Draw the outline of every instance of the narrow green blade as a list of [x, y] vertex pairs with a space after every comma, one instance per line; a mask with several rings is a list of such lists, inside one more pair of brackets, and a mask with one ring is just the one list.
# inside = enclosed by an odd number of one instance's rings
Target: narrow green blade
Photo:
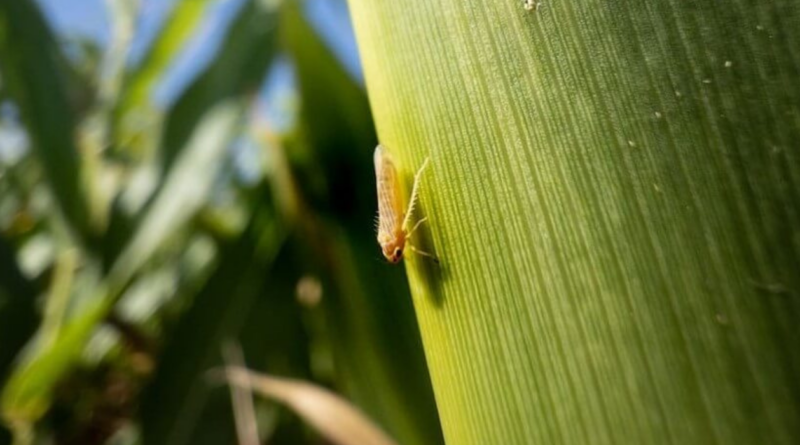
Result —
[[37, 293], [33, 284], [24, 277], [18, 266], [15, 253], [13, 249], [6, 240], [0, 239], [0, 326], [2, 326], [2, 341], [0, 341], [0, 381], [4, 381], [8, 368], [33, 333], [38, 322], [38, 316], [35, 309], [35, 300]]
[[78, 234], [91, 238], [93, 231], [83, 180], [81, 159], [75, 144], [74, 111], [69, 103], [68, 74], [64, 69], [65, 62], [39, 10], [31, 0], [1, 0], [0, 5], [0, 71], [4, 88], [12, 97], [21, 110], [22, 117], [32, 138], [33, 146], [44, 168], [47, 180], [62, 212]]
[[180, 0], [173, 8], [158, 35], [140, 63], [126, 80], [125, 87], [117, 105], [115, 120], [116, 142], [121, 145], [121, 149], [133, 156], [144, 157], [148, 148], [140, 138], [153, 131], [151, 119], [154, 112], [152, 101], [153, 90], [171, 66], [176, 57], [195, 32], [211, 2], [207, 0]]

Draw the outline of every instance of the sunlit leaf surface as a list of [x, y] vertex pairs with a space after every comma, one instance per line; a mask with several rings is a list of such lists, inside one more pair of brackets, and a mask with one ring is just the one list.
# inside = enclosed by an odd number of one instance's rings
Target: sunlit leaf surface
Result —
[[406, 263], [446, 440], [455, 444], [599, 443], [796, 443], [800, 438], [799, 340], [800, 336], [800, 231], [800, 144], [800, 3], [780, 0], [758, 3], [701, 1], [619, 2], [502, 2], [350, 0], [370, 100], [381, 143], [393, 151], [407, 180], [427, 156], [432, 160], [422, 184], [421, 207], [431, 229], [418, 240], [441, 259], [440, 268], [417, 256]]

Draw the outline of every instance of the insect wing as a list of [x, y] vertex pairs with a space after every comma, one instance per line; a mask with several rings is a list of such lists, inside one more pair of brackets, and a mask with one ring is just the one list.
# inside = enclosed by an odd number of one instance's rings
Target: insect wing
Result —
[[379, 219], [378, 230], [379, 238], [393, 236], [402, 223], [402, 201], [399, 188], [399, 180], [395, 165], [388, 152], [379, 144], [374, 153], [374, 161], [376, 177], [378, 201]]

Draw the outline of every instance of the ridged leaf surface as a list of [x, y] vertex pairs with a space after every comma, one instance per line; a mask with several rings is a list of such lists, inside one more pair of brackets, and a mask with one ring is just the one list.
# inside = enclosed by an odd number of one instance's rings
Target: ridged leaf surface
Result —
[[546, 1], [528, 12], [521, 1], [350, 0], [369, 96], [381, 142], [398, 158], [409, 189], [412, 175], [428, 155], [432, 164], [422, 179], [421, 208], [429, 219], [429, 230], [414, 242], [440, 256], [441, 267], [417, 256], [406, 263], [446, 439], [449, 444], [608, 443], [797, 443], [800, 438], [800, 352], [800, 154], [800, 4], [792, 1], [743, 2]]

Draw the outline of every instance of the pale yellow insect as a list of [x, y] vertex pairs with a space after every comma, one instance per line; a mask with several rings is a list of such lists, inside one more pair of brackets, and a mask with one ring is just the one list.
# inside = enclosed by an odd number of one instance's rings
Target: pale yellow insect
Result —
[[381, 247], [384, 257], [391, 263], [398, 263], [403, 257], [404, 249], [406, 245], [414, 252], [431, 258], [438, 262], [435, 256], [417, 249], [409, 241], [410, 237], [427, 218], [422, 218], [409, 230], [409, 226], [415, 205], [418, 199], [420, 178], [428, 163], [427, 158], [415, 175], [410, 199], [407, 210], [403, 211], [403, 200], [400, 188], [400, 179], [393, 161], [389, 153], [382, 145], [377, 145], [374, 154], [374, 163], [376, 176], [378, 200], [378, 233], [377, 240]]

